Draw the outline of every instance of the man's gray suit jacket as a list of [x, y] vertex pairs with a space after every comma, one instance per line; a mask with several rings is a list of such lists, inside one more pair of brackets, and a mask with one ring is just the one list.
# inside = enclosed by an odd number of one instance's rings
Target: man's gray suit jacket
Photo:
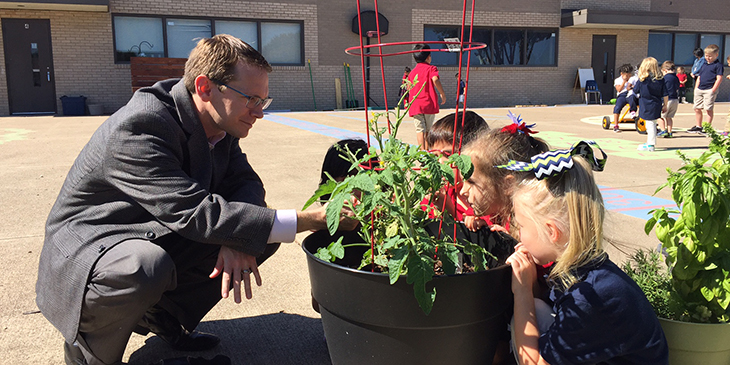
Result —
[[38, 307], [46, 318], [71, 342], [76, 338], [84, 293], [93, 267], [100, 256], [121, 241], [132, 239], [154, 240], [173, 232], [192, 241], [225, 246], [256, 256], [264, 252], [276, 211], [266, 208], [263, 184], [240, 149], [239, 139], [228, 135], [211, 150], [190, 94], [180, 80], [167, 80], [136, 92], [128, 103], [102, 124], [83, 149], [70, 170], [47, 220], [44, 245], [41, 253], [36, 288]]

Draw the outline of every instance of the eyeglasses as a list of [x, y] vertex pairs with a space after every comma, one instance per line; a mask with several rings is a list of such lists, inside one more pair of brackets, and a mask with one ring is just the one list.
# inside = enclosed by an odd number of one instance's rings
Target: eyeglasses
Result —
[[210, 80], [219, 85], [227, 88], [241, 95], [247, 99], [246, 107], [251, 107], [255, 108], [260, 106], [264, 110], [268, 108], [273, 100], [273, 98], [269, 97], [263, 99], [259, 97], [254, 96], [250, 96], [234, 88], [229, 86], [226, 84], [216, 80]]

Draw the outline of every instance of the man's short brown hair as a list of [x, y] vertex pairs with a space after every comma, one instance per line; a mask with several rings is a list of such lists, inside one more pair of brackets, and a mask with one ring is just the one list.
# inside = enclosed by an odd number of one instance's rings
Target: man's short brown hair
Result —
[[675, 68], [675, 64], [673, 61], [669, 60], [663, 62], [662, 67], [663, 70], [673, 71], [677, 70]]
[[711, 44], [706, 47], [705, 47], [704, 51], [707, 53], [719, 54], [719, 48], [718, 46], [714, 44]]
[[195, 79], [200, 75], [205, 75], [210, 79], [223, 83], [227, 83], [233, 80], [235, 76], [235, 67], [240, 60], [245, 64], [260, 68], [271, 73], [272, 68], [263, 56], [251, 46], [237, 38], [226, 34], [219, 34], [209, 38], [204, 38], [200, 40], [192, 51], [185, 65], [184, 78], [185, 86], [189, 92], [195, 93]]

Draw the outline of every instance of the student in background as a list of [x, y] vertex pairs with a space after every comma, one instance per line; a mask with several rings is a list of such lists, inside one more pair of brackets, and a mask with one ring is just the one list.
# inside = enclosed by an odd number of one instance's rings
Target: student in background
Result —
[[647, 57], [642, 62], [639, 69], [639, 81], [637, 85], [637, 89], [639, 96], [639, 117], [645, 120], [647, 135], [647, 142], [639, 146], [636, 150], [652, 152], [655, 150], [656, 138], [656, 120], [660, 118], [662, 113], [667, 111], [668, 95], [663, 76], [661, 71], [655, 58], [651, 57]]
[[614, 122], [613, 132], [620, 133], [619, 124], [619, 115], [624, 106], [627, 104], [627, 97], [630, 85], [628, 81], [634, 70], [632, 65], [628, 64], [624, 64], [618, 68], [620, 75], [614, 82], [614, 86], [617, 93], [616, 103], [613, 110]]
[[661, 70], [664, 76], [664, 81], [668, 96], [667, 110], [662, 115], [662, 119], [660, 119], [661, 129], [664, 129], [656, 134], [659, 137], [668, 138], [672, 138], [673, 117], [675, 116], [679, 102], [678, 95], [678, 91], [680, 83], [679, 80], [675, 74], [675, 66], [674, 62], [668, 60], [663, 63]]
[[[418, 145], [421, 149], [425, 149], [425, 135], [433, 124], [436, 115], [439, 111], [438, 93], [441, 99], [441, 106], [446, 102], [444, 90], [440, 81], [437, 67], [430, 64], [431, 62], [430, 46], [426, 44], [418, 44], [413, 47], [417, 52], [412, 55], [417, 64], [408, 76], [408, 80], [412, 85], [409, 95], [410, 103], [409, 116], [415, 118], [415, 126]], [[417, 79], [417, 84], [412, 83]]]
[[688, 130], [689, 133], [704, 133], [702, 127], [703, 114], [702, 111], [705, 110], [708, 116], [707, 123], [712, 124], [714, 113], [714, 103], [721, 83], [723, 78], [723, 64], [718, 60], [719, 48], [717, 45], [711, 44], [704, 49], [704, 62], [696, 74], [697, 77], [694, 92], [694, 107], [696, 119], [696, 125]]
[[459, 72], [454, 75], [458, 82], [458, 87], [459, 87], [457, 100], [456, 101], [458, 106], [460, 107], [464, 107], [464, 95], [466, 86], [465, 82], [461, 79], [459, 77]]
[[399, 103], [402, 99], [404, 103], [407, 108], [408, 100], [408, 91], [406, 86], [407, 84], [408, 77], [411, 71], [410, 67], [406, 66], [404, 70], [404, 73], [402, 77], [402, 83], [399, 92]]
[[684, 67], [678, 66], [676, 70], [676, 75], [679, 81], [678, 97], [679, 103], [686, 104], [686, 85], [688, 78], [686, 73]]

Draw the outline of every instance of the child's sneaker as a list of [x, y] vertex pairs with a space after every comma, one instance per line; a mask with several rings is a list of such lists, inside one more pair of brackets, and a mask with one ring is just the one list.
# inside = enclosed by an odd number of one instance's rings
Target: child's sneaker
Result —
[[661, 136], [664, 138], [673, 138], [673, 133], [666, 132]]
[[658, 131], [656, 136], [658, 137], [662, 137], [667, 138], [666, 135], [669, 133], [665, 130], [660, 130]]
[[698, 133], [702, 132], [702, 128], [697, 126], [694, 126], [687, 130], [688, 133]]
[[643, 151], [654, 152], [655, 150], [655, 146], [653, 145], [643, 144], [639, 146], [638, 145], [637, 151]]
[[724, 132], [720, 132], [720, 136], [721, 135], [725, 137], [729, 136], [728, 135], [728, 131], [722, 131]]
[[615, 133], [619, 133], [622, 131], [620, 130], [618, 125], [614, 125], [613, 130]]

